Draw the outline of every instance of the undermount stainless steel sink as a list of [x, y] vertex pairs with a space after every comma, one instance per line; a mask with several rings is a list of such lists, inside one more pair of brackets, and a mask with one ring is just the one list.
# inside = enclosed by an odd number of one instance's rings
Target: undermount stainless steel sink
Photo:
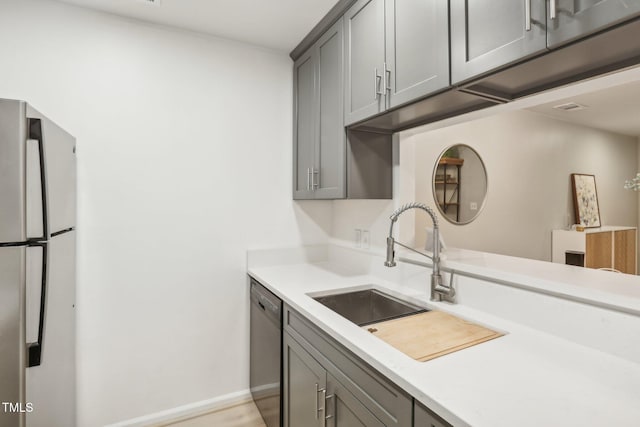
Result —
[[423, 312], [430, 311], [423, 307], [404, 301], [375, 289], [366, 289], [357, 291], [314, 297], [314, 299], [357, 325], [362, 326], [383, 321]]

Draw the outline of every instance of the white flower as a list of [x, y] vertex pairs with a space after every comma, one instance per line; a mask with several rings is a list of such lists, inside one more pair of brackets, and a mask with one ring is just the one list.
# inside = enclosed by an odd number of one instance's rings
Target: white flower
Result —
[[630, 180], [626, 180], [624, 186], [625, 189], [631, 189], [635, 191], [640, 191], [640, 173], [637, 173], [636, 177]]

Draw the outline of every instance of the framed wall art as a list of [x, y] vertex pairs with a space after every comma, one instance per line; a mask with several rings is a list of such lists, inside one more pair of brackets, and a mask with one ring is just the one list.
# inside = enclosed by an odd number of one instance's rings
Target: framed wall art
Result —
[[580, 224], [588, 228], [600, 227], [601, 223], [595, 179], [595, 175], [581, 174], [571, 174], [574, 205], [575, 223]]

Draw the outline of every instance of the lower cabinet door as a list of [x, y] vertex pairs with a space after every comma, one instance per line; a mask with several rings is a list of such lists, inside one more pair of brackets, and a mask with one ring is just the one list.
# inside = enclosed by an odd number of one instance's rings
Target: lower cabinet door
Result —
[[283, 393], [284, 427], [324, 427], [324, 397], [326, 393], [326, 371], [311, 355], [287, 333], [283, 333], [283, 346], [284, 388]]
[[327, 373], [327, 387], [325, 403], [325, 410], [326, 426], [337, 427], [384, 427], [384, 424], [379, 420], [345, 387], [340, 383], [331, 375]]
[[424, 407], [416, 401], [414, 415], [414, 427], [451, 427], [450, 425], [435, 415], [429, 410]]
[[613, 267], [613, 253], [612, 249], [613, 245], [613, 236], [611, 232], [598, 232], [596, 233], [590, 233], [586, 234], [586, 244], [585, 267], [590, 268], [599, 269], [603, 268], [610, 269]]
[[633, 274], [637, 274], [636, 237], [636, 229], [630, 229], [628, 230], [614, 231], [614, 268], [622, 273]]

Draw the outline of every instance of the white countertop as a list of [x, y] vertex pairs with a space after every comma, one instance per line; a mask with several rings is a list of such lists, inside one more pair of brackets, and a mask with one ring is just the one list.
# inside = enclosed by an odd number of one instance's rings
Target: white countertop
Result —
[[[460, 304], [426, 302], [426, 290], [400, 286], [377, 275], [368, 274], [335, 262], [300, 262], [287, 265], [249, 266], [249, 273], [279, 296], [286, 303], [418, 400], [455, 426], [494, 427], [505, 426], [640, 426], [640, 364], [587, 347]], [[372, 284], [377, 287], [467, 319], [506, 333], [505, 336], [426, 362], [417, 362], [312, 299], [307, 294]], [[489, 267], [477, 260], [481, 274], [489, 274]], [[514, 271], [502, 273], [522, 276], [522, 271], [514, 267]], [[455, 256], [446, 262], [449, 266], [456, 267]], [[568, 283], [561, 291], [569, 292], [572, 284]], [[542, 286], [551, 286], [541, 278]], [[640, 337], [634, 336], [635, 341], [640, 345]], [[474, 263], [470, 260], [468, 267], [472, 269]], [[545, 316], [541, 306], [540, 315]]]
[[[627, 274], [619, 274], [580, 267], [522, 258], [453, 248], [445, 253], [442, 265], [445, 269], [451, 269], [484, 277], [490, 277], [539, 292], [562, 297], [576, 301], [581, 301], [634, 314], [640, 315], [640, 277]], [[402, 255], [417, 260], [423, 260], [419, 257], [409, 253]]]

